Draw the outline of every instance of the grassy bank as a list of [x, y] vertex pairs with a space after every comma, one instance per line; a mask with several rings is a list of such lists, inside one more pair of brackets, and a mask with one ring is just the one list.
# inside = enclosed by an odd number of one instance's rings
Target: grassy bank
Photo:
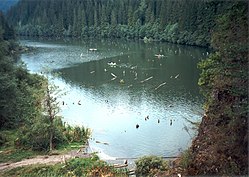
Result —
[[20, 176], [24, 177], [33, 176], [104, 176], [127, 176], [128, 171], [126, 170], [128, 169], [117, 169], [112, 166], [109, 165], [105, 162], [99, 159], [98, 156], [94, 155], [92, 157], [86, 158], [80, 158], [72, 159], [63, 164], [47, 165], [33, 165], [24, 167], [20, 167], [7, 171], [3, 172], [5, 173], [0, 174], [0, 176]]

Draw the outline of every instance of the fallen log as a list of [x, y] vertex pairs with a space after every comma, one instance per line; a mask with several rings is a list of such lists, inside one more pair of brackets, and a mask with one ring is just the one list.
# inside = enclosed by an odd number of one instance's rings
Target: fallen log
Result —
[[180, 74], [177, 74], [175, 77], [176, 80], [178, 78]]
[[128, 164], [114, 164], [114, 166], [113, 164], [114, 168], [123, 168], [128, 166]]
[[116, 78], [117, 76], [113, 73], [111, 73], [112, 76]]
[[167, 83], [165, 82], [161, 84], [156, 87], [155, 90], [159, 89], [161, 87]]
[[146, 79], [139, 82], [142, 83], [143, 83], [153, 78], [153, 76], [149, 77]]
[[96, 143], [100, 144], [109, 145], [109, 143], [105, 142], [96, 141]]

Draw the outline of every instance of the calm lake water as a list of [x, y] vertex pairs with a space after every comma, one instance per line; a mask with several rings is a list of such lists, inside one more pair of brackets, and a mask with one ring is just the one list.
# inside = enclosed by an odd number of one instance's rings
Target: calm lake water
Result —
[[[60, 73], [54, 78], [53, 82], [61, 88], [67, 94], [60, 99], [61, 114], [66, 122], [72, 125], [85, 125], [93, 130], [92, 138], [89, 143], [92, 151], [98, 151], [100, 156], [104, 159], [121, 158], [136, 158], [144, 155], [175, 156], [191, 145], [191, 139], [195, 136], [195, 131], [191, 129], [191, 125], [186, 119], [193, 121], [199, 121], [203, 111], [202, 109], [203, 99], [199, 93], [199, 89], [197, 84], [199, 72], [196, 66], [200, 59], [207, 57], [207, 49], [187, 46], [182, 46], [163, 43], [152, 43], [146, 44], [142, 41], [108, 40], [88, 40], [84, 41], [66, 40], [62, 41], [48, 40], [19, 40], [22, 45], [37, 47], [34, 51], [21, 55], [21, 60], [26, 63], [27, 67], [31, 72], [40, 73], [49, 70], [52, 72]], [[154, 56], [159, 54], [164, 56], [162, 57]], [[65, 102], [64, 106], [61, 101]], [[95, 143], [99, 141], [103, 143]]]

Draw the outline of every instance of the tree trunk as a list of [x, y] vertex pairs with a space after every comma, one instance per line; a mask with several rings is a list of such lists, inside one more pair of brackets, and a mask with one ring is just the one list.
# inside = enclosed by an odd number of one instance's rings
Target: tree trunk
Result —
[[53, 149], [53, 132], [52, 128], [50, 128], [50, 133], [49, 144], [50, 150], [49, 148], [50, 153]]

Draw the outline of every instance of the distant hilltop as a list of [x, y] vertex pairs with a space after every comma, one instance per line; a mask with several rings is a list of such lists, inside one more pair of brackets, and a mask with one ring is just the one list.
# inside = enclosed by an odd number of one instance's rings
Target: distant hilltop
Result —
[[1, 10], [4, 14], [5, 13], [9, 10], [11, 6], [15, 5], [19, 0], [0, 0], [0, 12]]

